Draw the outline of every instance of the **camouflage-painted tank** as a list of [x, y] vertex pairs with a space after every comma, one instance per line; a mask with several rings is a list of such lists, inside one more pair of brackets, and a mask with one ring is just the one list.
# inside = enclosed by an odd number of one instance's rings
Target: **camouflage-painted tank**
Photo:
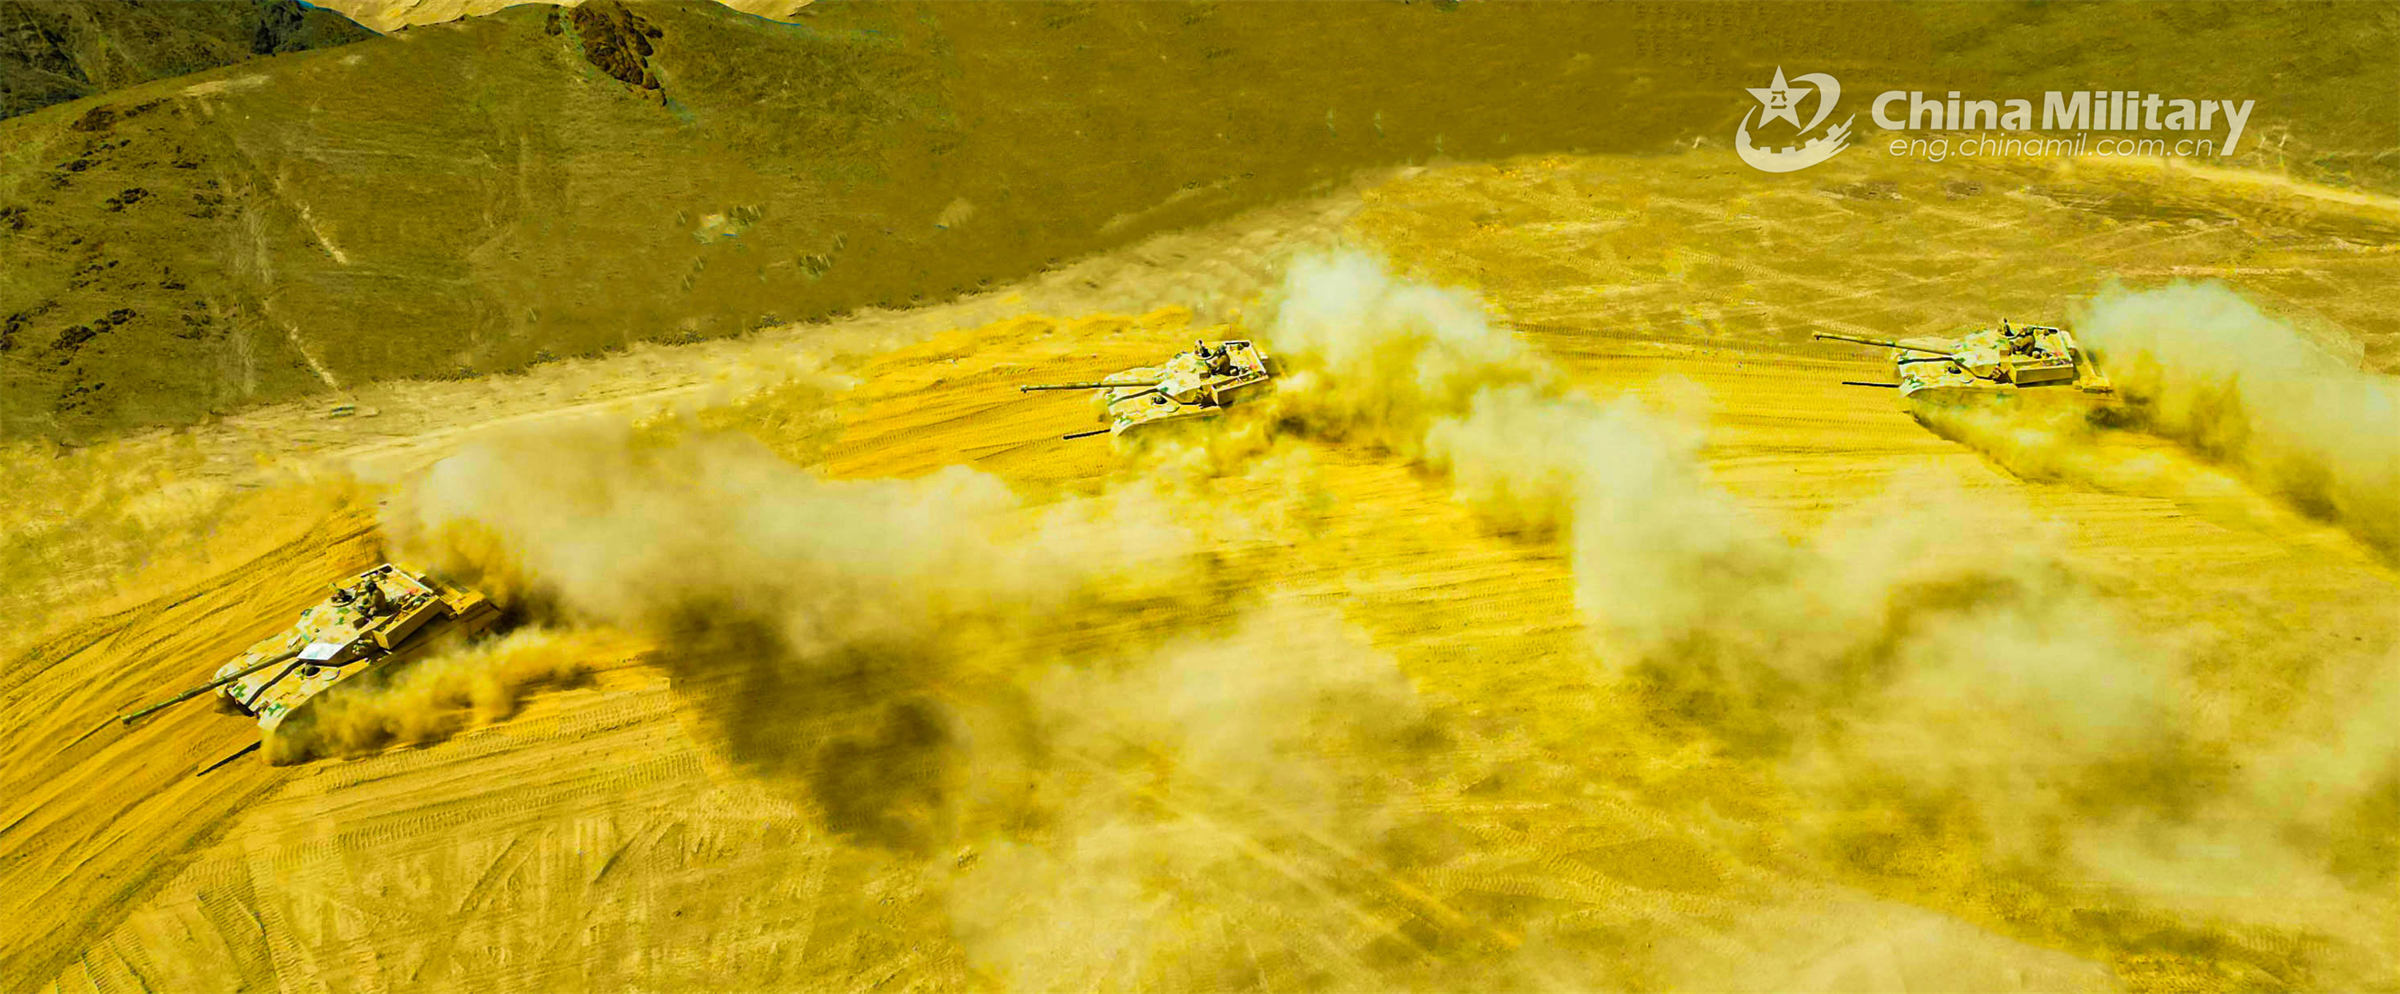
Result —
[[1123, 370], [1101, 381], [1020, 385], [1020, 391], [1053, 390], [1099, 390], [1106, 428], [1066, 435], [1070, 439], [1107, 433], [1119, 439], [1166, 425], [1216, 418], [1229, 408], [1271, 389], [1276, 370], [1273, 359], [1249, 340], [1226, 340], [1213, 343], [1201, 340], [1189, 351], [1179, 353], [1160, 366]]
[[492, 628], [500, 613], [484, 596], [386, 563], [335, 584], [328, 598], [302, 611], [294, 626], [255, 643], [244, 655], [222, 666], [212, 681], [150, 706], [110, 719], [127, 726], [168, 707], [215, 690], [219, 710], [257, 718], [262, 740], [225, 761], [261, 747], [283, 727], [301, 717], [336, 686], [404, 663], [447, 634], [471, 637]]
[[2008, 391], [2022, 388], [2071, 386], [2090, 394], [2113, 394], [2113, 387], [2068, 331], [2053, 326], [2013, 326], [2005, 320], [1996, 327], [1971, 331], [1952, 341], [1929, 338], [1887, 341], [1818, 332], [1814, 338], [1892, 348], [1896, 383], [1860, 385], [1896, 386], [1905, 398], [1926, 394]]

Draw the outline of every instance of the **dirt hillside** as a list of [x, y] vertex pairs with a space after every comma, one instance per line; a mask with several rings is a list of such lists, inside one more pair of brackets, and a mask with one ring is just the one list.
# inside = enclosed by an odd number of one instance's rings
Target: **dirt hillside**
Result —
[[0, 119], [152, 80], [184, 75], [260, 57], [342, 45], [374, 37], [375, 33], [335, 12], [291, 0], [238, 0], [216, 3], [64, 3], [11, 0], [0, 9]]
[[[0, 437], [81, 440], [127, 426], [190, 422], [267, 400], [341, 394], [373, 380], [476, 375], [651, 342], [714, 338], [775, 324], [938, 301], [1162, 231], [1307, 193], [1364, 167], [1554, 151], [1651, 152], [1726, 139], [1741, 94], [1799, 50], [1863, 94], [1888, 86], [2102, 86], [2121, 50], [2142, 50], [2145, 87], [2261, 99], [2257, 135], [2234, 162], [2388, 191], [2392, 137], [2380, 109], [2348, 95], [2400, 87], [2386, 53], [2399, 23], [2388, 3], [2266, 9], [2240, 5], [1970, 7], [1453, 4], [811, 5], [785, 24], [710, 4], [528, 6], [80, 100], [0, 123], [0, 264]], [[2044, 49], [2027, 39], [2091, 39]]]

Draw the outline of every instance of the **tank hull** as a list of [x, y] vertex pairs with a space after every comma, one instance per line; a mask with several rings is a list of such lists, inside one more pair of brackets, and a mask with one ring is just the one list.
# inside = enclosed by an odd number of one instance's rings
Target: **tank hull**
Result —
[[393, 672], [444, 646], [481, 635], [496, 626], [501, 612], [483, 596], [386, 563], [333, 585], [333, 596], [304, 610], [294, 626], [255, 644], [249, 652], [220, 669], [220, 677], [249, 669], [259, 661], [294, 653], [288, 663], [272, 665], [226, 684], [218, 692], [220, 709], [254, 717], [260, 726], [263, 749], [270, 762], [284, 761], [296, 753], [277, 744], [289, 732], [306, 727], [327, 702], [381, 682]]
[[1120, 370], [1092, 383], [1025, 385], [1020, 390], [1098, 388], [1098, 412], [1112, 438], [1120, 443], [1153, 437], [1169, 431], [1171, 427], [1218, 420], [1229, 408], [1252, 401], [1274, 389], [1275, 361], [1250, 340], [1229, 339], [1215, 342], [1199, 341], [1194, 349], [1176, 355], [1160, 366]]
[[2004, 323], [1997, 328], [1974, 331], [1954, 340], [1910, 339], [1890, 351], [1895, 381], [1903, 398], [1937, 400], [1944, 395], [1976, 393], [2003, 394], [2026, 390], [2071, 390], [2095, 396], [2113, 395], [2113, 386], [2067, 330], [2044, 326], [2012, 327]]

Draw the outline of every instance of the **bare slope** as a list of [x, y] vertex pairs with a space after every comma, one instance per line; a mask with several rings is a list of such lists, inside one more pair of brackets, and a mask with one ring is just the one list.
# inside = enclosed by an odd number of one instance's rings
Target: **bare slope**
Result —
[[1628, 121], [1605, 111], [1630, 84], [1624, 18], [1548, 10], [1504, 18], [1427, 8], [1114, 6], [866, 9], [789, 26], [705, 4], [587, 5], [568, 11], [538, 5], [406, 33], [343, 51], [133, 90], [99, 106], [62, 107], [8, 124], [5, 326], [0, 434], [84, 434], [114, 425], [190, 419], [215, 409], [387, 377], [472, 374], [647, 340], [714, 336], [864, 305], [932, 300], [1161, 228], [1298, 192], [1369, 162], [1504, 151], [1534, 142], [1645, 148], [1699, 112], [1650, 107]]
[[[570, 9], [533, 5], [58, 107], [0, 124], [0, 264], [0, 437], [82, 437], [125, 425], [187, 421], [256, 401], [346, 389], [367, 380], [476, 374], [642, 342], [716, 336], [868, 306], [933, 301], [1156, 231], [1299, 193], [1365, 165], [1546, 150], [1643, 151], [1726, 136], [1748, 87], [1785, 62], [1835, 70], [1853, 90], [1955, 85], [1960, 63], [2000, 85], [2110, 85], [2123, 50], [2158, 51], [2139, 83], [2261, 99], [2255, 130], [2280, 144], [2254, 155], [2374, 182], [2391, 137], [2362, 95], [2391, 93], [2390, 6], [2135, 8], [2131, 13], [1863, 5], [1795, 6], [822, 4], [783, 24], [711, 4], [620, 5], [607, 0]], [[2312, 82], [2295, 90], [2274, 82], [2304, 69]]]
[[336, 12], [292, 0], [225, 0], [221, 2], [43, 2], [39, 0], [8, 0], [0, 5], [0, 117], [11, 117], [44, 107], [156, 79], [179, 76], [264, 56], [342, 45], [376, 36]]

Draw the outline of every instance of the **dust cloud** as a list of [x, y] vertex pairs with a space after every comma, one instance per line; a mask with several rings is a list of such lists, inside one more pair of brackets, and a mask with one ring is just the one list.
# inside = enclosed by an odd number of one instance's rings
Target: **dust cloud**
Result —
[[392, 509], [386, 532], [427, 565], [488, 590], [511, 591], [524, 610], [565, 623], [608, 625], [649, 634], [665, 647], [658, 656], [725, 750], [763, 776], [804, 787], [837, 829], [874, 844], [914, 851], [948, 837], [960, 776], [961, 699], [1009, 702], [1010, 654], [997, 650], [1076, 638], [1211, 599], [1191, 533], [1167, 513], [1166, 499], [1141, 488], [1042, 506], [1029, 505], [995, 477], [956, 467], [911, 480], [834, 481], [785, 461], [748, 436], [674, 428], [661, 432], [597, 422], [494, 440], [437, 463]]
[[[392, 506], [386, 530], [411, 555], [558, 623], [644, 630], [705, 728], [739, 763], [816, 805], [829, 827], [860, 844], [919, 859], [948, 896], [956, 933], [972, 962], [1019, 987], [1130, 986], [1171, 978], [1246, 977], [1283, 986], [1357, 986], [1393, 967], [1303, 946], [1247, 944], [1261, 915], [1279, 915], [1306, 936], [1345, 935], [1365, 926], [1391, 938], [1424, 898], [1395, 890], [1361, 899], [1344, 891], [1442, 830], [1395, 801], [1441, 739], [1394, 664], [1327, 611], [1233, 588], [1181, 521], [1208, 520], [1215, 554], [1246, 538], [1194, 504], [1207, 490], [1171, 472], [1163, 485], [1123, 479], [1098, 496], [1032, 505], [987, 475], [956, 468], [913, 480], [834, 481], [783, 461], [744, 436], [654, 431], [597, 423], [491, 441], [438, 464]], [[1307, 461], [1286, 449], [1256, 463], [1278, 485], [1306, 476]], [[1442, 936], [1398, 936], [1406, 962]], [[1159, 451], [1157, 459], [1193, 459], [1204, 474], [1206, 453]], [[1272, 513], [1253, 528], [1283, 529]]]
[[1938, 435], [1980, 451], [2014, 475], [2026, 480], [2074, 482], [2112, 492], [2221, 496], [2236, 483], [2219, 475], [2201, 479], [2189, 466], [2164, 453], [2140, 448], [2137, 436], [2114, 429], [2129, 420], [2129, 415], [2103, 400], [2077, 392], [2025, 392], [2013, 394], [1921, 394], [1905, 401], [1911, 415]]
[[[1675, 928], [1546, 942], [1572, 923], [1534, 903], [1461, 910], [1422, 880], [1476, 860], [1485, 843], [1426, 800], [1489, 765], [1523, 778], [1552, 771], [1420, 700], [1396, 663], [1327, 608], [1283, 590], [1247, 554], [1305, 534], [1325, 511], [1310, 451], [1343, 444], [1383, 450], [1426, 467], [1496, 530], [1565, 547], [1589, 639], [1594, 692], [1637, 694], [1657, 722], [1763, 764], [1807, 802], [1793, 831], [1830, 860], [1868, 874], [1921, 874], [1926, 852], [1950, 852], [2022, 892], [2049, 893], [2095, 878], [2115, 889], [2059, 902], [2141, 907], [2251, 887], [2194, 855], [2237, 845], [2333, 894], [2389, 885], [2374, 848], [2393, 823], [2394, 741], [2362, 708], [2391, 694], [2370, 662], [2326, 667], [2360, 688], [2274, 734], [2232, 735], [2194, 671], [2204, 636], [2144, 629], [2112, 606], [2103, 586], [2038, 542], [1998, 546], [1960, 540], [1996, 525], [1963, 517], [1934, 483], [1903, 483], [1888, 498], [1795, 538], [1709, 480], [1696, 421], [1634, 400], [1589, 398], [1492, 320], [1473, 294], [1406, 281], [1363, 253], [1298, 259], [1257, 329], [1289, 366], [1282, 390], [1208, 439], [1157, 448], [1095, 495], [1033, 503], [992, 476], [956, 467], [912, 480], [827, 480], [738, 435], [593, 423], [487, 440], [436, 465], [390, 507], [386, 529], [411, 556], [555, 622], [646, 632], [707, 736], [752, 773], [794, 789], [843, 837], [918, 862], [974, 969], [1011, 987], [1562, 988], [1653, 986], [1682, 969], [1722, 986], [1777, 984], [1697, 964], [1738, 954], [1765, 963], [1855, 938], [1808, 929], [1756, 933], [1738, 952], [1641, 937]], [[1228, 515], [1214, 482], [1238, 473], [1271, 503]], [[1929, 924], [1926, 958], [1964, 952]]]
[[[1463, 291], [1433, 289], [1395, 278], [1368, 256], [1353, 255], [1296, 266], [1271, 335], [1295, 366], [1296, 421], [1352, 435], [1361, 421], [1386, 434], [1377, 440], [1446, 474], [1460, 500], [1508, 530], [1561, 536], [1574, 562], [1579, 601], [1611, 666], [1659, 685], [1744, 740], [1782, 745], [1845, 723], [1869, 705], [1883, 720], [1958, 694], [1957, 684], [1981, 678], [2025, 699], [2023, 712], [2047, 716], [2027, 739], [2088, 748], [2094, 760], [2152, 729], [2138, 699], [2161, 695], [2124, 676], [2174, 668], [2141, 658], [2099, 620], [2076, 610], [2072, 580], [2056, 565], [1942, 553], [1956, 523], [1923, 514], [1874, 515], [1808, 541], [1791, 541], [1707, 480], [1699, 455], [1701, 431], [1625, 397], [1604, 403], [1564, 389]], [[2072, 663], [2020, 666], [2020, 655], [2058, 661], [2066, 644], [2092, 645]], [[2074, 718], [2084, 704], [2104, 709], [2085, 723]], [[1989, 653], [1961, 652], [1958, 645], [2005, 646]]]
[[[785, 462], [751, 439], [726, 433], [687, 433], [653, 441], [625, 426], [596, 423], [493, 441], [441, 461], [411, 492], [387, 530], [403, 545], [422, 545], [439, 565], [473, 581], [526, 589], [535, 600], [570, 618], [669, 630], [700, 609], [763, 625], [797, 658], [821, 659], [860, 645], [920, 643], [944, 619], [975, 617], [994, 623], [1032, 623], [1107, 580], [1140, 591], [1147, 566], [1188, 552], [1188, 535], [1135, 500], [1098, 508], [1077, 503], [1031, 512], [998, 479], [958, 467], [915, 480], [834, 481]], [[478, 530], [501, 536], [500, 545], [473, 538]]]
[[2340, 522], [2389, 555], [2400, 552], [2400, 390], [2390, 378], [2369, 373], [2319, 347], [2287, 322], [2276, 319], [2222, 284], [2179, 283], [2148, 291], [2110, 290], [2093, 299], [2078, 328], [2145, 427], [2194, 447], [2316, 516]]
[[[923, 862], [927, 879], [947, 896], [954, 932], [977, 967], [1026, 989], [1223, 982], [1297, 987], [1440, 986], [1444, 964], [1509, 960], [1511, 944], [1390, 875], [1456, 843], [1454, 828], [1402, 800], [1447, 741], [1396, 667], [1333, 614], [1270, 591], [1236, 590], [1216, 558], [1243, 535], [1213, 528], [1207, 555], [1181, 521], [1222, 519], [1194, 504], [1207, 489], [1124, 480], [1099, 495], [1032, 505], [987, 475], [956, 468], [913, 480], [834, 481], [792, 465], [739, 435], [643, 432], [597, 423], [488, 442], [437, 465], [394, 505], [386, 528], [410, 554], [470, 583], [511, 592], [522, 608], [564, 624], [602, 624], [644, 631], [708, 735], [749, 770], [813, 803], [831, 829], [859, 844]], [[1260, 460], [1277, 484], [1307, 474], [1287, 451]], [[1272, 917], [1294, 933], [1280, 940], [1257, 931]]]
[[1218, 632], [1190, 631], [1154, 649], [1094, 668], [1055, 663], [1034, 680], [1031, 696], [1046, 730], [1041, 770], [986, 773], [995, 783], [1036, 783], [1046, 799], [1035, 824], [989, 825], [969, 867], [948, 886], [953, 923], [971, 960], [1013, 989], [1443, 989], [1466, 981], [1443, 970], [1478, 963], [1487, 982], [1522, 968], [1507, 936], [1479, 927], [1393, 873], [1448, 858], [1463, 841], [1439, 815], [1411, 802], [1410, 782], [1452, 746], [1392, 661], [1322, 608], [1275, 601], [1253, 608]]
[[[2369, 708], [2390, 693], [2383, 660], [2342, 660], [2324, 677], [2375, 684], [2328, 697], [2308, 726], [2280, 736], [2226, 727], [2231, 702], [2193, 680], [2203, 633], [2144, 630], [2111, 604], [2102, 586], [2041, 542], [1996, 544], [1973, 540], [2003, 523], [1971, 520], [1934, 483], [1902, 481], [1881, 507], [1862, 508], [1807, 536], [1788, 537], [1706, 478], [1697, 427], [1627, 399], [1598, 401], [1564, 389], [1462, 292], [1412, 285], [1361, 254], [1295, 265], [1267, 335], [1297, 368], [1288, 419], [1333, 437], [1365, 437], [1447, 475], [1459, 499], [1507, 531], [1556, 535], [1568, 550], [1604, 680], [1642, 690], [1665, 716], [1709, 730], [1732, 748], [1772, 760], [1817, 801], [1808, 830], [1833, 856], [1871, 872], [1900, 870], [1931, 842], [1963, 844], [1992, 866], [2043, 888], [2099, 875], [2136, 893], [2272, 893], [2274, 886], [2375, 891], [2392, 877], [2351, 841], [2392, 824], [2390, 784], [2400, 756]], [[2362, 429], [2391, 421], [2389, 387], [2306, 357], [2290, 334], [2258, 344], [2262, 319], [2220, 291], [2105, 298], [2095, 306], [2094, 339], [2119, 355], [2120, 382], [2159, 426], [2249, 466], [2380, 534], [2395, 494], [2392, 460], [2400, 433]], [[2213, 846], [2277, 868], [2243, 883], [2182, 856]], [[2079, 428], [2036, 429], [2051, 460], [2078, 459]], [[2156, 333], [2174, 319], [2202, 330], [2188, 342]]]
[[2022, 479], [2074, 482], [2108, 491], [2162, 496], [2231, 511], [2254, 488], [2305, 514], [2342, 525], [2388, 558], [2400, 552], [2400, 391], [2389, 378], [2361, 371], [2220, 283], [2179, 283], [2143, 292], [2112, 288], [2087, 304], [2077, 327], [2118, 388], [2121, 401], [2103, 401], [2068, 391], [1912, 399], [1909, 410], [1933, 431], [1980, 451]]
[[539, 690], [576, 686], [589, 679], [588, 661], [609, 652], [611, 639], [600, 633], [550, 630], [536, 627], [520, 629], [492, 640], [435, 650], [435, 655], [399, 669], [383, 686], [344, 686], [281, 726], [266, 741], [269, 761], [280, 764], [369, 754], [394, 745], [416, 745], [444, 740], [471, 728], [514, 716], [527, 696]]

